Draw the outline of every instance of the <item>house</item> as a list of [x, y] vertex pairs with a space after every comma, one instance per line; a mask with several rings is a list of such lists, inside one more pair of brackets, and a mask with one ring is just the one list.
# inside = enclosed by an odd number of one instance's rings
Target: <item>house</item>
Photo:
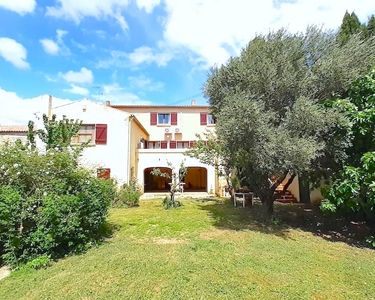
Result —
[[5, 142], [14, 142], [17, 140], [19, 140], [26, 143], [27, 139], [28, 127], [26, 126], [18, 126], [14, 125], [8, 126], [4, 126], [0, 125], [0, 143]]
[[202, 163], [198, 160], [184, 155], [184, 152], [193, 146], [197, 138], [196, 134], [201, 134], [209, 130], [214, 130], [215, 122], [213, 117], [209, 113], [209, 106], [203, 106], [194, 105], [186, 106], [172, 106], [116, 105], [111, 105], [110, 107], [129, 114], [138, 122], [142, 125], [144, 132], [148, 133], [147, 137], [140, 134], [141, 132], [135, 133], [131, 133], [133, 137], [133, 147], [131, 155], [134, 155], [130, 172], [130, 176], [137, 178], [138, 183], [144, 187], [144, 192], [164, 192], [169, 190], [168, 180], [166, 178], [153, 176], [151, 173], [154, 168], [160, 168], [162, 172], [171, 174], [173, 168], [178, 170], [182, 161], [187, 169], [187, 173], [184, 179], [184, 192], [193, 192], [218, 193], [221, 189], [218, 182], [214, 167]]
[[[78, 133], [72, 140], [72, 144], [80, 144], [88, 141], [88, 147], [85, 148], [80, 159], [81, 164], [97, 171], [98, 176], [106, 178], [110, 177], [116, 179], [119, 184], [128, 182], [131, 177], [130, 172], [131, 168], [134, 167], [135, 156], [133, 135], [135, 134], [145, 139], [148, 139], [148, 134], [139, 122], [127, 112], [118, 110], [105, 105], [86, 100], [74, 102], [53, 108], [51, 113], [55, 114], [59, 120], [64, 116], [70, 119], [77, 119], [82, 121], [81, 127]], [[36, 121], [36, 125], [39, 129], [43, 127], [41, 115]]]

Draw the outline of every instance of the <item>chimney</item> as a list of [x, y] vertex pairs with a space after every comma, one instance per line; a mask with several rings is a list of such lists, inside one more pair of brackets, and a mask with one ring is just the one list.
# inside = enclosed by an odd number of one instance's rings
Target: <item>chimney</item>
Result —
[[191, 104], [191, 106], [195, 106], [196, 104], [196, 100], [194, 99], [192, 99]]
[[52, 116], [52, 97], [53, 96], [49, 95], [48, 104], [48, 112], [47, 116], [48, 114], [48, 119], [51, 120]]

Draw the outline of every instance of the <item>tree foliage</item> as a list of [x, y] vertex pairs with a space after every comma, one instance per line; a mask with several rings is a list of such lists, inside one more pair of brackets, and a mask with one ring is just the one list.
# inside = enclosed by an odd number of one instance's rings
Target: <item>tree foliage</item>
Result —
[[346, 95], [349, 86], [353, 79], [368, 71], [374, 62], [375, 52], [375, 41], [372, 37], [364, 41], [357, 35], [352, 35], [344, 45], [337, 42], [335, 33], [323, 31], [314, 27], [309, 27], [305, 33], [291, 34], [284, 30], [258, 36], [251, 41], [238, 57], [233, 58], [225, 65], [213, 69], [205, 85], [205, 92], [210, 102], [211, 108], [217, 119], [217, 133], [223, 141], [223, 147], [229, 155], [232, 166], [239, 170], [245, 184], [259, 194], [266, 205], [268, 212], [272, 213], [273, 195], [275, 189], [288, 173], [295, 173], [300, 175], [305, 172], [313, 174], [331, 170], [346, 158], [345, 148], [349, 145], [347, 133], [349, 122], [339, 109], [323, 105], [323, 100]]
[[375, 222], [375, 70], [372, 70], [368, 75], [362, 76], [353, 82], [348, 94], [348, 98], [335, 100], [332, 104], [342, 110], [349, 118], [352, 124], [351, 131], [352, 146], [348, 150], [348, 158], [346, 166], [333, 183], [326, 196], [327, 200], [323, 203], [322, 207], [324, 211], [354, 213], [363, 215], [368, 221]]
[[351, 14], [346, 11], [346, 12], [343, 18], [342, 23], [340, 27], [338, 37], [338, 41], [343, 44], [347, 42], [353, 34], [360, 33], [363, 29], [362, 25], [359, 20], [359, 19], [355, 13], [353, 11]]

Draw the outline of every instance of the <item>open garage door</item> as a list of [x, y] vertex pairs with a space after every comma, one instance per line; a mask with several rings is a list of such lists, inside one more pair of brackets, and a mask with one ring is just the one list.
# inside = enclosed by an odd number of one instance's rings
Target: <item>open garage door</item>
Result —
[[187, 167], [187, 173], [183, 181], [185, 183], [184, 186], [184, 191], [189, 192], [207, 192], [207, 169], [202, 167]]
[[171, 177], [172, 171], [170, 168], [162, 167], [152, 167], [150, 168], [146, 168], [144, 171], [144, 192], [166, 192], [170, 190], [170, 186], [168, 183], [171, 181], [170, 178], [167, 178], [159, 176], [155, 176], [151, 174], [151, 173], [154, 168], [158, 168], [163, 173], [168, 173]]

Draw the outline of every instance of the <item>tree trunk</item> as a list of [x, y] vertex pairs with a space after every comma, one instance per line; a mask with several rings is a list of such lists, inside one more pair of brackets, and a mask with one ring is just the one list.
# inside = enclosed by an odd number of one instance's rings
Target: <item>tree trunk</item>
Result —
[[305, 173], [301, 173], [299, 177], [299, 184], [300, 202], [303, 203], [307, 203], [305, 204], [311, 203], [310, 196], [310, 186], [307, 174]]
[[268, 192], [266, 197], [265, 195], [265, 199], [263, 203], [266, 216], [269, 218], [272, 218], [274, 210], [273, 207], [274, 209], [273, 205], [275, 200], [275, 196], [274, 194], [276, 189], [283, 181], [286, 177], [288, 173], [288, 171], [285, 171], [283, 175], [274, 182], [270, 187], [269, 194]]
[[285, 193], [294, 180], [294, 178], [297, 176], [293, 173], [288, 180], [283, 189], [283, 193], [284, 191]]

